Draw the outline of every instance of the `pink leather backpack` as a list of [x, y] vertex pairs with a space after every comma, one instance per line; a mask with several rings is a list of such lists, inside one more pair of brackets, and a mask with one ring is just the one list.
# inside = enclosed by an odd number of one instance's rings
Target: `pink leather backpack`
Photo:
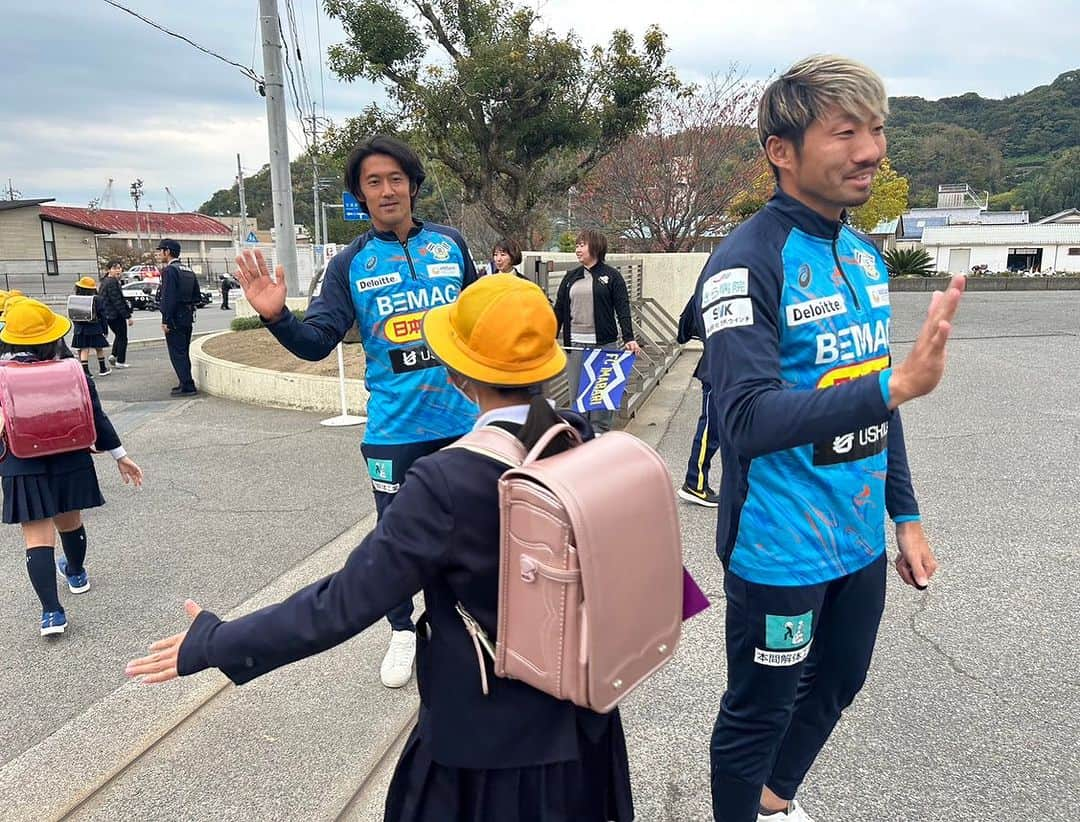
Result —
[[509, 466], [499, 481], [501, 531], [497, 642], [493, 644], [461, 603], [456, 606], [476, 646], [485, 694], [488, 680], [481, 647], [492, 657], [496, 676], [517, 679], [553, 696], [602, 713], [612, 710], [623, 697], [672, 658], [680, 636], [683, 616], [683, 568], [677, 507], [667, 466], [656, 452], [632, 435], [616, 431], [548, 458], [537, 458], [554, 437], [567, 430], [581, 443], [576, 430], [566, 423], [551, 427], [527, 455], [519, 440], [504, 429], [488, 425], [451, 445], [487, 455]]

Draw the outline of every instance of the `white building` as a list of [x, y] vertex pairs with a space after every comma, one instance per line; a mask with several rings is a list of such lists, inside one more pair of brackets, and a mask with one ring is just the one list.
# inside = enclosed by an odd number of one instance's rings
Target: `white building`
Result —
[[1080, 211], [1071, 209], [1032, 224], [996, 225], [960, 225], [926, 226], [922, 233], [922, 247], [931, 255], [936, 270], [951, 273], [968, 273], [974, 266], [986, 266], [990, 272], [1020, 271], [1080, 273]]

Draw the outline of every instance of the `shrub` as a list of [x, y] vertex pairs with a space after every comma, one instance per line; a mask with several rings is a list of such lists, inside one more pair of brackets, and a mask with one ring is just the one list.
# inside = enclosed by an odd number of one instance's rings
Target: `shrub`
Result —
[[883, 255], [888, 270], [891, 276], [933, 276], [933, 258], [923, 249], [891, 249]]
[[[233, 331], [243, 331], [257, 329], [263, 327], [263, 323], [258, 315], [247, 317], [237, 317], [232, 320], [229, 327]], [[297, 319], [302, 321], [305, 314], [305, 310], [294, 310], [292, 313]]]

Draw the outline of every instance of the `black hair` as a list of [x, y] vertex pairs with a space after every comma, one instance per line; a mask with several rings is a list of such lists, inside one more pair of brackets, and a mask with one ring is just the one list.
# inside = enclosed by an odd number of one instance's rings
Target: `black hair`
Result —
[[75, 284], [75, 294], [82, 296], [93, 295], [97, 294], [97, 288], [92, 288]]
[[360, 203], [367, 204], [360, 183], [361, 164], [368, 156], [379, 155], [387, 156], [397, 162], [410, 180], [410, 199], [411, 207], [415, 207], [420, 187], [426, 176], [421, 160], [415, 151], [405, 143], [395, 138], [384, 135], [375, 135], [363, 141], [353, 149], [347, 161], [344, 176], [345, 186]]
[[514, 240], [510, 238], [502, 238], [495, 243], [492, 250], [492, 256], [497, 251], [501, 251], [509, 256], [512, 265], [516, 266], [521, 264], [523, 255], [520, 245]]
[[58, 359], [74, 358], [74, 354], [67, 345], [66, 340], [62, 337], [52, 342], [35, 344], [16, 344], [4, 342], [0, 342], [0, 355], [9, 354], [29, 354], [38, 360], [44, 361]]
[[110, 270], [114, 267], [118, 267], [123, 268], [123, 264], [120, 260], [116, 259], [112, 259], [108, 261], [105, 267], [106, 271]]

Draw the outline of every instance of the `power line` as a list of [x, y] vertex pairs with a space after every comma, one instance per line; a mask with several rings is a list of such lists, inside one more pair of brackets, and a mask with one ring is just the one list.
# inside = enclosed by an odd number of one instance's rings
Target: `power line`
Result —
[[319, 57], [320, 75], [320, 88], [321, 96], [322, 116], [326, 118], [325, 95], [325, 61], [321, 39], [321, 27], [320, 23], [321, 13], [321, 8], [319, 0], [315, 0], [315, 8], [317, 39], [317, 44]]
[[287, 40], [279, 18], [278, 23], [281, 36], [284, 43], [282, 50], [285, 56], [285, 65], [289, 80], [289, 84], [293, 101], [304, 137], [303, 143], [306, 149], [310, 147], [308, 139], [304, 112], [301, 106], [301, 98], [297, 86], [295, 75], [292, 68]]
[[107, 4], [133, 16], [147, 24], [170, 36], [180, 39], [204, 53], [239, 69], [243, 75], [249, 78], [261, 87], [263, 83], [263, 78], [254, 72], [252, 68], [246, 67], [215, 52], [197, 43], [185, 36], [171, 30], [161, 25], [131, 9], [124, 6], [114, 0], [102, 0]]

